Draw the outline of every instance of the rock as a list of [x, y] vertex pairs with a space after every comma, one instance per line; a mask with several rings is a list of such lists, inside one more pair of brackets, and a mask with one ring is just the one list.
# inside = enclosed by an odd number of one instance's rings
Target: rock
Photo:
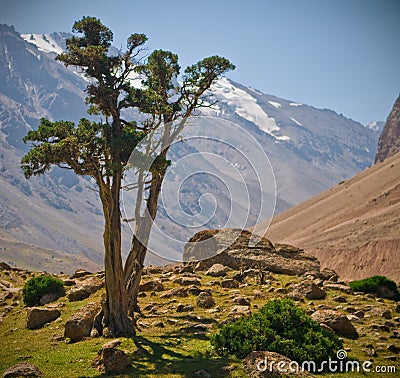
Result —
[[27, 308], [27, 320], [26, 327], [29, 329], [38, 329], [42, 327], [47, 323], [51, 322], [57, 319], [61, 315], [61, 311], [57, 309], [50, 309], [37, 307]]
[[328, 268], [324, 268], [320, 273], [319, 276], [321, 279], [325, 281], [336, 282], [339, 280], [339, 275], [333, 270]]
[[238, 288], [239, 286], [239, 282], [233, 279], [225, 279], [221, 281], [221, 286], [224, 288]]
[[174, 296], [181, 297], [187, 297], [188, 295], [188, 289], [184, 288], [173, 288], [160, 295], [160, 298], [169, 298]]
[[214, 264], [207, 270], [205, 274], [214, 277], [222, 277], [227, 275], [227, 274], [231, 269], [221, 264]]
[[183, 286], [200, 285], [201, 283], [200, 279], [196, 277], [190, 277], [182, 276], [184, 277], [179, 277], [173, 281], [176, 284]]
[[358, 311], [357, 311], [353, 314], [356, 316], [361, 319], [362, 317], [363, 319], [365, 315], [364, 311], [360, 310]]
[[202, 293], [202, 290], [198, 287], [196, 285], [192, 285], [187, 288], [187, 293], [192, 295], [196, 295], [196, 296], [200, 294], [201, 291]]
[[154, 280], [146, 282], [145, 282], [139, 285], [139, 291], [143, 292], [147, 292], [152, 291], [159, 292], [164, 290], [164, 286], [162, 282], [159, 280]]
[[311, 280], [307, 280], [292, 286], [292, 290], [289, 294], [289, 297], [300, 299], [302, 299], [306, 298], [310, 300], [319, 299], [324, 299], [326, 296], [326, 292], [317, 285], [312, 281]]
[[92, 363], [92, 367], [96, 368], [98, 370], [107, 374], [110, 373], [122, 374], [127, 372], [128, 369], [131, 365], [130, 361], [127, 355], [121, 350], [115, 348], [121, 343], [117, 340], [119, 343], [111, 342], [105, 343], [100, 351], [99, 351], [97, 356]]
[[325, 290], [326, 289], [341, 291], [348, 294], [353, 294], [353, 290], [349, 286], [342, 284], [334, 283], [330, 283], [324, 282], [323, 286]]
[[82, 300], [88, 298], [92, 294], [104, 287], [104, 280], [100, 279], [96, 277], [91, 277], [86, 279], [79, 284], [80, 285], [69, 290], [67, 294], [67, 298], [71, 301], [77, 301]]
[[86, 288], [82, 287], [78, 287], [76, 288], [70, 289], [67, 294], [67, 297], [71, 302], [84, 300], [84, 299], [88, 298], [91, 294], [90, 293]]
[[71, 339], [74, 342], [79, 341], [86, 337], [90, 335], [93, 324], [94, 319], [97, 314], [101, 309], [100, 303], [94, 302], [90, 302], [85, 306], [81, 309], [68, 320], [65, 325], [64, 336]]
[[49, 294], [45, 294], [42, 296], [41, 297], [39, 301], [39, 305], [43, 306], [57, 300], [59, 297], [58, 295], [51, 293], [47, 293]]
[[207, 371], [203, 370], [197, 370], [194, 372], [194, 376], [196, 377], [207, 378], [211, 378], [211, 376]]
[[356, 330], [351, 322], [345, 315], [338, 311], [330, 310], [316, 310], [311, 316], [312, 319], [319, 323], [323, 323], [327, 325], [334, 330], [337, 335], [349, 338], [354, 338], [352, 339], [358, 338], [358, 334]]
[[11, 266], [4, 262], [0, 262], [0, 271], [5, 271], [3, 270], [9, 271], [7, 270], [12, 270]]
[[177, 312], [190, 312], [194, 310], [194, 307], [191, 305], [187, 305], [179, 304], [176, 309]]
[[277, 245], [275, 248], [268, 239], [253, 235], [250, 231], [235, 229], [225, 229], [223, 230], [208, 230], [202, 231], [194, 235], [185, 246], [183, 260], [201, 260], [197, 267], [200, 270], [205, 270], [210, 268], [215, 264], [220, 264], [234, 270], [238, 270], [252, 268], [259, 270], [292, 275], [301, 275], [308, 271], [314, 271], [319, 272], [319, 261], [314, 257], [306, 254], [300, 249], [285, 245]]
[[230, 310], [229, 316], [240, 315], [246, 314], [250, 312], [249, 307], [245, 305], [234, 305]]
[[393, 353], [398, 354], [399, 354], [400, 350], [400, 347], [397, 346], [393, 344], [391, 344], [387, 346], [387, 350], [388, 350]]
[[378, 144], [377, 155], [376, 153], [375, 163], [382, 162], [387, 158], [395, 154], [400, 151], [400, 95], [396, 101], [387, 119], [379, 139]]
[[210, 308], [214, 306], [215, 305], [215, 301], [212, 296], [211, 293], [202, 291], [199, 295], [198, 295], [196, 303], [198, 304], [196, 305], [202, 308]]
[[254, 295], [254, 299], [262, 299], [266, 296], [262, 293], [263, 292], [257, 289], [254, 289], [253, 293]]
[[[275, 352], [263, 351], [253, 351], [245, 358], [242, 364], [242, 368], [248, 378], [279, 377], [308, 377], [312, 375], [306, 372], [290, 372], [290, 368], [296, 365], [290, 365], [291, 361], [289, 358]], [[284, 370], [288, 371], [285, 374]]]
[[232, 302], [237, 305], [244, 306], [250, 306], [250, 302], [246, 297], [242, 296], [237, 296], [239, 297], [234, 298]]
[[352, 322], [360, 322], [360, 318], [359, 318], [356, 316], [352, 314], [348, 314], [350, 315], [347, 315], [347, 318]]
[[400, 302], [397, 302], [395, 305], [395, 312], [400, 313]]
[[382, 317], [386, 319], [390, 319], [392, 318], [391, 311], [389, 310], [384, 310], [381, 314]]
[[62, 280], [64, 284], [64, 286], [70, 287], [68, 286], [74, 286], [76, 284], [75, 280], [71, 279], [62, 279]]
[[43, 374], [36, 365], [35, 365], [31, 363], [23, 362], [15, 365], [14, 365], [6, 370], [3, 374], [3, 378], [25, 377], [29, 377], [33, 378], [37, 377], [41, 377], [44, 375]]
[[93, 274], [92, 273], [87, 271], [83, 269], [80, 269], [76, 270], [74, 274], [70, 276], [70, 279], [74, 279], [83, 277], [89, 275]]
[[347, 299], [343, 296], [337, 296], [333, 297], [333, 300], [340, 303], [346, 303], [347, 301]]

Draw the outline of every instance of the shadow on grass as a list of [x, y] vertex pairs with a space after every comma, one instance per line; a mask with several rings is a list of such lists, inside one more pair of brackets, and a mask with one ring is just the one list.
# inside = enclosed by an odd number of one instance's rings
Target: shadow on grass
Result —
[[137, 348], [133, 353], [127, 353], [131, 362], [132, 366], [125, 374], [100, 374], [96, 376], [97, 378], [104, 377], [131, 377], [135, 378], [144, 377], [148, 375], [155, 376], [176, 374], [186, 378], [193, 378], [196, 370], [205, 370], [213, 377], [226, 377], [230, 376], [229, 372], [223, 368], [234, 362], [227, 358], [212, 357], [208, 352], [196, 351], [190, 356], [178, 352], [179, 346], [176, 339], [181, 339], [204, 340], [205, 336], [201, 335], [178, 334], [174, 333], [160, 336], [161, 342], [154, 341], [142, 336], [136, 336], [132, 338], [134, 343]]

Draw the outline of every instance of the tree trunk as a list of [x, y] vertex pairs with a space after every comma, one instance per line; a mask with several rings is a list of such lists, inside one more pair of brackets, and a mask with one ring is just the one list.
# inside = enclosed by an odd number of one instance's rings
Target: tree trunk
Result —
[[129, 308], [129, 314], [134, 318], [134, 312], [140, 312], [137, 301], [140, 283], [144, 266], [144, 262], [146, 255], [152, 224], [156, 216], [158, 199], [160, 192], [166, 169], [166, 167], [162, 172], [158, 172], [152, 180], [149, 190], [149, 196], [147, 200], [146, 213], [136, 222], [135, 233], [132, 240], [131, 249], [126, 262], [124, 271], [125, 283], [129, 300], [128, 306]]
[[102, 323], [103, 329], [103, 336], [110, 337], [124, 336], [128, 337], [135, 334], [133, 323], [128, 314], [128, 301], [127, 292], [125, 284], [121, 252], [121, 226], [120, 201], [120, 189], [121, 176], [117, 173], [113, 178], [112, 186], [109, 191], [100, 190], [105, 218], [105, 229], [104, 233], [105, 259], [104, 257], [105, 273], [106, 301], [103, 304], [103, 319]]

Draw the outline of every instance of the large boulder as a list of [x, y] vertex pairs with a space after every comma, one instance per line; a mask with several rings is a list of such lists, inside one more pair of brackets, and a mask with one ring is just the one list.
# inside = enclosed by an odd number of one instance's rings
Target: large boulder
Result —
[[[287, 357], [275, 352], [263, 351], [252, 351], [244, 360], [242, 366], [243, 370], [249, 378], [260, 378], [269, 377], [273, 378], [284, 377], [310, 377], [311, 375], [307, 372], [301, 372], [301, 364], [290, 364], [292, 361]], [[294, 368], [299, 365], [299, 372]]]
[[26, 327], [29, 329], [38, 329], [43, 327], [47, 323], [49, 323], [57, 319], [61, 315], [61, 311], [57, 309], [51, 308], [32, 307], [27, 309], [27, 320]]
[[31, 363], [23, 362], [12, 366], [6, 370], [3, 374], [3, 378], [27, 377], [35, 378], [39, 378], [43, 376], [43, 374], [36, 365], [35, 365]]
[[81, 309], [68, 320], [65, 325], [64, 336], [74, 342], [79, 341], [86, 337], [90, 336], [91, 331], [93, 326], [94, 319], [97, 313], [99, 313], [101, 309], [100, 303], [94, 302], [90, 302], [85, 306]]
[[184, 247], [183, 261], [200, 261], [196, 268], [200, 270], [206, 270], [211, 268], [215, 264], [220, 264], [234, 270], [253, 268], [260, 270], [292, 275], [300, 275], [306, 272], [319, 272], [320, 268], [319, 261], [314, 257], [306, 254], [300, 249], [286, 245], [277, 245], [277, 248], [266, 238], [255, 235], [248, 231], [237, 229], [226, 229], [222, 230], [210, 230], [202, 231], [194, 235]]
[[116, 348], [120, 343], [120, 340], [114, 340], [103, 345], [99, 352], [97, 356], [92, 363], [92, 366], [102, 372], [107, 373], [121, 374], [126, 373], [127, 370], [131, 365], [130, 361], [127, 355], [123, 351]]
[[316, 310], [311, 316], [312, 319], [321, 324], [324, 324], [331, 328], [335, 333], [336, 335], [354, 339], [358, 338], [359, 336], [357, 331], [349, 319], [342, 313], [338, 311], [332, 310]]

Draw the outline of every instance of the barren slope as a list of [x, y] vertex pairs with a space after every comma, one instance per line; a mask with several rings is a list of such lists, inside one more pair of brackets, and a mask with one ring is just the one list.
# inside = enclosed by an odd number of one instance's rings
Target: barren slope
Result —
[[356, 279], [376, 274], [386, 275], [400, 281], [400, 152], [392, 157], [365, 170], [354, 177], [291, 209], [275, 217], [266, 233], [267, 222], [257, 227], [257, 233], [264, 234], [274, 242], [282, 242], [292, 244], [304, 248], [320, 259], [322, 267], [327, 266], [336, 270], [345, 279]]

